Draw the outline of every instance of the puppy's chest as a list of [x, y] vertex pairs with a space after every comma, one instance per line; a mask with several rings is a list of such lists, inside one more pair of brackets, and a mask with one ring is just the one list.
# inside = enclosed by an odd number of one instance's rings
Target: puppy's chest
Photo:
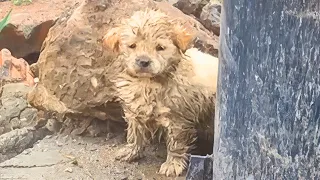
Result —
[[167, 93], [168, 89], [163, 86], [164, 85], [159, 83], [153, 82], [136, 82], [128, 80], [121, 80], [123, 81], [118, 81], [117, 86], [118, 91], [120, 99], [121, 99], [124, 106], [124, 110], [135, 114], [138, 116], [142, 116], [146, 117], [153, 118], [157, 116], [162, 112], [163, 112], [166, 107], [168, 107], [168, 95]]

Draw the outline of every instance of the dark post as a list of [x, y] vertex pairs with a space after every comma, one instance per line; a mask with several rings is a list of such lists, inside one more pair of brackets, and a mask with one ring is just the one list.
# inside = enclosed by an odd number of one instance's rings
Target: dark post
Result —
[[213, 180], [250, 179], [264, 179], [268, 180], [279, 179], [293, 180], [300, 179], [320, 180], [320, 31], [320, 0], [224, 0], [221, 30], [220, 35], [220, 58], [219, 81], [216, 116], [217, 121], [215, 131], [213, 170]]

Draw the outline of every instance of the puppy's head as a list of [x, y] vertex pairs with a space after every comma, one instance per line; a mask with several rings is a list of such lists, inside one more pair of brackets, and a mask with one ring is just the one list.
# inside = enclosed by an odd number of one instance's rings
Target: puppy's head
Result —
[[156, 10], [148, 10], [146, 11], [138, 11], [134, 13], [132, 17], [122, 22], [119, 26], [112, 29], [104, 36], [103, 43], [106, 48], [120, 55], [121, 59], [129, 74], [138, 77], [153, 77], [170, 71], [181, 59], [181, 52], [184, 52], [195, 37], [190, 33], [181, 25], [176, 21], [168, 19], [170, 18], [165, 14]]

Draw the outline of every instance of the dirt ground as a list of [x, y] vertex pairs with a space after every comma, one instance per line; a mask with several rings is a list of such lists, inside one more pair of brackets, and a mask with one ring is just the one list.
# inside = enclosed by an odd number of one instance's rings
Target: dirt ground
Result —
[[[184, 177], [176, 178], [168, 178], [155, 174], [165, 160], [165, 148], [163, 145], [148, 147], [146, 153], [146, 158], [134, 163], [125, 163], [114, 160], [115, 153], [123, 146], [125, 142], [124, 133], [119, 133], [110, 137], [110, 134], [100, 137], [72, 137], [64, 135], [50, 135], [39, 141], [35, 144], [33, 148], [27, 149], [20, 154], [11, 159], [0, 163], [0, 180], [6, 179], [47, 180], [59, 179], [63, 180], [68, 179], [106, 179], [110, 180], [115, 179], [155, 179], [159, 180], [164, 179], [184, 179]], [[4, 17], [10, 9], [13, 9], [10, 22], [16, 25], [33, 25], [51, 19], [58, 18], [62, 12], [67, 12], [69, 8], [76, 5], [81, 0], [57, 0], [53, 1], [47, 0], [33, 0], [32, 4], [16, 6], [10, 1], [0, 2], [0, 18]]]
[[122, 133], [112, 138], [107, 137], [109, 136], [92, 138], [86, 137], [55, 136], [48, 136], [35, 144], [33, 148], [27, 149], [19, 155], [0, 164], [0, 179], [14, 179], [37, 180], [54, 180], [59, 179], [63, 180], [72, 179], [78, 180], [82, 179], [85, 180], [89, 179], [102, 180], [123, 180], [136, 179], [146, 180], [185, 179], [184, 177], [174, 178], [168, 178], [156, 174], [156, 172], [164, 160], [165, 154], [164, 146], [157, 147], [160, 149], [153, 147], [147, 148], [146, 155], [147, 158], [142, 159], [138, 162], [132, 163], [125, 163], [114, 160], [114, 156], [117, 150], [124, 146], [124, 137]]

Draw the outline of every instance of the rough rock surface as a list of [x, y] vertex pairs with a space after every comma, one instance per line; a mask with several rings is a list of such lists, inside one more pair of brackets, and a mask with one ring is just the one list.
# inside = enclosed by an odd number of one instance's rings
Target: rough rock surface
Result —
[[202, 8], [210, 2], [210, 0], [169, 0], [170, 3], [175, 7], [176, 7], [186, 14], [188, 15], [192, 15], [191, 14], [198, 18], [199, 18], [202, 11]]
[[0, 20], [12, 9], [11, 16], [9, 22], [10, 23], [0, 34], [0, 49], [6, 48], [10, 50], [15, 57], [19, 58], [23, 58], [29, 62], [29, 64], [36, 62], [38, 58], [41, 47], [43, 41], [46, 36], [49, 29], [53, 24], [56, 19], [60, 17], [61, 13], [65, 12], [66, 14], [72, 8], [77, 5], [80, 0], [53, 1], [43, 0], [38, 0], [34, 2], [27, 5], [17, 6], [12, 3], [12, 1], [5, 2], [1, 2], [0, 7]]
[[23, 82], [25, 85], [32, 86], [34, 85], [34, 75], [31, 70], [29, 65], [24, 59], [20, 58], [18, 59], [12, 56], [10, 51], [7, 49], [2, 49], [0, 52], [0, 86], [2, 86], [7, 83], [18, 82]]
[[186, 22], [185, 26], [188, 27], [196, 33], [196, 37], [197, 37], [194, 42], [194, 46], [203, 52], [208, 53], [212, 55], [217, 57], [218, 55], [219, 39], [219, 37], [214, 35], [199, 22], [195, 18], [188, 16], [186, 16], [183, 12], [176, 8], [171, 5], [165, 1], [161, 1], [156, 3], [157, 7], [160, 9], [173, 17], [179, 18], [185, 20]]
[[221, 4], [219, 4], [212, 2], [210, 2], [204, 6], [200, 15], [199, 20], [204, 26], [205, 27], [210, 30], [216, 35], [219, 36], [220, 34], [220, 20], [221, 8]]
[[29, 64], [35, 63], [39, 57], [35, 55], [35, 54], [39, 53], [43, 42], [50, 28], [54, 23], [54, 21], [52, 20], [48, 20], [33, 27], [28, 30], [28, 32], [24, 32], [18, 28], [20, 27], [12, 24], [8, 24], [0, 33], [0, 49], [4, 49], [5, 48], [10, 50], [13, 56], [17, 57], [18, 58], [26, 58]]
[[[42, 139], [47, 135], [51, 133], [51, 132], [44, 128], [39, 129], [29, 128], [24, 128], [20, 129], [16, 129], [7, 133], [0, 135], [0, 162], [3, 162], [23, 152], [25, 149], [30, 148], [34, 145], [35, 142]], [[1, 175], [2, 175], [0, 172], [0, 179], [2, 178]]]
[[[40, 56], [38, 64], [40, 81], [34, 89], [28, 96], [28, 101], [35, 107], [46, 110], [53, 111], [63, 114], [79, 116], [83, 119], [86, 117], [93, 117], [104, 120], [109, 119], [118, 121], [122, 119], [122, 115], [117, 105], [109, 102], [114, 100], [112, 86], [107, 77], [112, 75], [112, 70], [107, 68], [112, 58], [103, 50], [101, 42], [102, 38], [110, 28], [122, 18], [129, 17], [134, 11], [151, 7], [157, 7], [158, 5], [152, 1], [146, 0], [135, 0], [131, 4], [123, 0], [115, 0], [107, 1], [100, 0], [98, 1], [84, 1], [79, 7], [75, 9], [71, 16], [62, 17], [50, 30], [48, 36], [44, 42], [43, 50]], [[202, 49], [209, 50], [215, 46], [212, 42], [206, 43], [211, 36], [204, 30], [200, 23], [196, 24], [194, 19], [190, 20], [190, 17], [180, 13], [184, 16], [184, 20], [192, 30], [198, 32], [196, 41], [196, 45], [202, 44]]]
[[175, 7], [179, 9], [184, 13], [188, 15], [194, 16], [199, 22], [201, 22], [204, 27], [211, 31], [216, 35], [219, 36], [220, 34], [220, 24], [221, 4], [222, 0], [168, 0], [169, 3]]
[[7, 84], [3, 86], [1, 91], [0, 98], [0, 135], [11, 130], [29, 126], [35, 121], [37, 114], [37, 110], [29, 105], [26, 100], [26, 94], [30, 91], [31, 87], [26, 85], [22, 83], [10, 83], [12, 84]]

